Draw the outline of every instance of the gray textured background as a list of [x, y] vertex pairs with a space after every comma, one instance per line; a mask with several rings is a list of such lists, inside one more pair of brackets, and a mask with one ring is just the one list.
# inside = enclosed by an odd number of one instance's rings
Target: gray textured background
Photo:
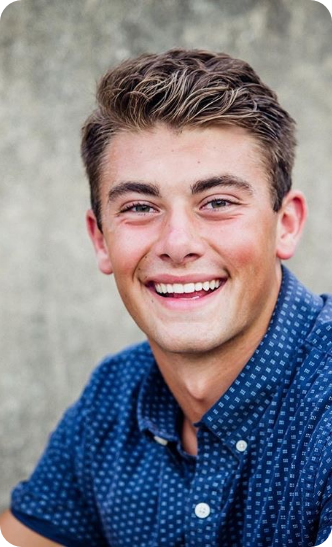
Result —
[[298, 121], [299, 150], [294, 183], [307, 193], [311, 215], [297, 256], [291, 266], [307, 285], [318, 292], [332, 291], [331, 183], [332, 59], [332, 25], [329, 13], [324, 5], [308, 0], [22, 0], [7, 7], [0, 21], [0, 223], [0, 333], [1, 341], [0, 392], [0, 509], [8, 504], [10, 488], [29, 474], [51, 430], [67, 405], [78, 396], [92, 369], [105, 353], [115, 351], [143, 337], [124, 310], [115, 291], [113, 280], [100, 274], [96, 269], [92, 247], [85, 233], [84, 212], [88, 205], [88, 192], [79, 156], [79, 136], [81, 123], [94, 105], [95, 80], [111, 65], [127, 57], [147, 51], [161, 51], [175, 46], [202, 47], [228, 52], [249, 61], [278, 93], [282, 103]]

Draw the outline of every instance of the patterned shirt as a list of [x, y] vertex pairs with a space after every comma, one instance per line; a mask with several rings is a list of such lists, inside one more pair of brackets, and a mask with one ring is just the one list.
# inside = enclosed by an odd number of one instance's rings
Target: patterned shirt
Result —
[[187, 455], [181, 444], [181, 411], [160, 373], [147, 342], [129, 348], [115, 356], [107, 357], [94, 372], [80, 399], [65, 414], [49, 441], [48, 446], [29, 481], [20, 484], [13, 490], [11, 510], [17, 519], [40, 534], [69, 547], [87, 546], [136, 547], [310, 547], [327, 540], [332, 524], [332, 298], [310, 294], [285, 267], [280, 293], [267, 333], [253, 355], [237, 378], [215, 405], [206, 413], [198, 424], [198, 456]]

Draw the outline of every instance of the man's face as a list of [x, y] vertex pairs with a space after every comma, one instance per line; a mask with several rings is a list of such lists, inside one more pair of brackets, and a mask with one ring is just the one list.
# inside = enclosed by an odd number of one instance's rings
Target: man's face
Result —
[[150, 130], [115, 135], [110, 144], [101, 187], [104, 258], [100, 267], [104, 273], [114, 273], [118, 289], [126, 307], [138, 325], [146, 334], [152, 346], [162, 352], [205, 353], [231, 343], [244, 344], [256, 331], [264, 333], [276, 300], [280, 284], [281, 273], [278, 255], [278, 215], [272, 209], [268, 178], [257, 143], [245, 130], [235, 127], [192, 129], [175, 132], [165, 126], [159, 125]]

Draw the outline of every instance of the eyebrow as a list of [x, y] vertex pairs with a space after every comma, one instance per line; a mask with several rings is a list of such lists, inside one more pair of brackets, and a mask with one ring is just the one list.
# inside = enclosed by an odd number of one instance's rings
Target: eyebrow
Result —
[[[244, 191], [250, 195], [253, 195], [253, 189], [250, 183], [237, 176], [225, 174], [225, 175], [216, 176], [201, 180], [196, 181], [191, 187], [192, 196], [217, 187], [232, 187]], [[110, 202], [130, 192], [156, 197], [161, 197], [160, 190], [156, 184], [134, 181], [124, 181], [119, 183], [109, 190], [108, 195], [108, 201]]]
[[192, 194], [194, 195], [212, 189], [216, 187], [232, 187], [236, 189], [244, 191], [250, 195], [253, 195], [253, 188], [251, 184], [243, 179], [239, 177], [232, 175], [225, 174], [225, 175], [216, 176], [201, 180], [197, 181], [191, 186]]
[[111, 201], [125, 194], [130, 192], [134, 192], [140, 194], [149, 195], [155, 197], [161, 197], [159, 189], [157, 185], [149, 183], [134, 182], [130, 181], [121, 182], [114, 187], [109, 190], [108, 195], [108, 201]]

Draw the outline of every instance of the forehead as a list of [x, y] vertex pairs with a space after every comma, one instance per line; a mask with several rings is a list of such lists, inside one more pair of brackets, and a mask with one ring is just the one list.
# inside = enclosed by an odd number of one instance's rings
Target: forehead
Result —
[[243, 128], [231, 126], [200, 128], [186, 128], [180, 131], [164, 125], [156, 125], [150, 129], [133, 132], [125, 131], [113, 136], [106, 150], [102, 168], [102, 190], [107, 192], [112, 185], [125, 180], [131, 180], [151, 182], [159, 185], [186, 184], [190, 185], [197, 180], [206, 177], [219, 176], [224, 174], [233, 175], [256, 184], [263, 183], [267, 188], [268, 184], [268, 178], [265, 159], [260, 143]]

